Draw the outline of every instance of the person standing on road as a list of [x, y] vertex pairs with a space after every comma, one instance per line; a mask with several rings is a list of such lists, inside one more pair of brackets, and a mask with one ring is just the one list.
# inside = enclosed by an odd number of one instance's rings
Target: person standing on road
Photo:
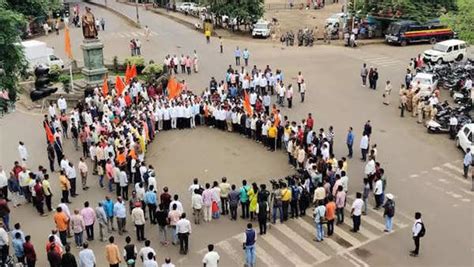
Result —
[[99, 202], [98, 205], [95, 210], [96, 216], [97, 221], [99, 226], [99, 233], [100, 241], [103, 242], [105, 241], [103, 231], [104, 233], [104, 229], [107, 228], [107, 216], [104, 208], [102, 202]]
[[21, 162], [24, 164], [25, 164], [28, 159], [29, 155], [26, 147], [22, 141], [19, 142], [18, 150]]
[[338, 187], [336, 195], [336, 214], [337, 220], [336, 225], [338, 225], [344, 222], [344, 209], [346, 202], [346, 193], [344, 190], [343, 186], [342, 185]]
[[79, 253], [79, 267], [95, 267], [97, 263], [96, 262], [96, 258], [94, 253], [93, 250], [88, 248], [88, 242], [84, 242], [83, 244], [83, 248]]
[[145, 28], [144, 33], [145, 31], [145, 37], [146, 41], [149, 41], [149, 39], [151, 32], [150, 28], [146, 25]]
[[224, 51], [223, 46], [223, 41], [221, 36], [219, 36], [219, 43], [220, 49], [220, 53], [223, 54], [223, 49]]
[[300, 93], [301, 99], [301, 103], [303, 103], [305, 98], [306, 86], [305, 80], [303, 79], [302, 78], [299, 91]]
[[362, 86], [365, 87], [366, 87], [367, 78], [368, 74], [368, 70], [366, 64], [367, 63], [363, 63], [363, 65], [360, 73], [362, 81]]
[[353, 147], [354, 139], [353, 128], [351, 127], [349, 127], [346, 139], [346, 144], [348, 149], [348, 153], [347, 157], [350, 158], [352, 158], [353, 154]]
[[252, 224], [248, 222], [246, 231], [243, 234], [243, 247], [245, 251], [246, 255], [246, 266], [249, 267], [255, 267], [256, 261], [256, 250], [255, 243], [257, 239], [256, 231], [252, 228]]
[[82, 216], [84, 221], [87, 240], [90, 241], [94, 240], [94, 224], [96, 220], [96, 214], [93, 208], [91, 208], [89, 202], [85, 200], [84, 204], [84, 208], [80, 211], [81, 216]]
[[314, 210], [314, 220], [316, 228], [316, 236], [313, 240], [317, 242], [319, 242], [323, 241], [324, 237], [324, 231], [323, 226], [325, 219], [326, 209], [323, 201], [318, 201], [317, 206]]
[[240, 66], [240, 62], [241, 52], [238, 46], [237, 46], [235, 51], [234, 52], [235, 59], [236, 65], [236, 66]]
[[122, 236], [123, 232], [127, 232], [125, 228], [126, 224], [126, 214], [127, 214], [125, 205], [123, 201], [121, 196], [120, 196], [118, 197], [117, 198], [117, 202], [114, 204], [113, 209], [113, 213], [116, 218], [117, 222], [118, 230], [120, 236], [121, 234]]
[[466, 149], [466, 153], [464, 157], [463, 164], [463, 173], [464, 171], [463, 177], [467, 179], [467, 176], [469, 171], [469, 167], [473, 164], [473, 160], [471, 150], [472, 149], [468, 148]]
[[249, 52], [247, 48], [245, 48], [242, 54], [242, 56], [244, 60], [245, 65], [247, 68], [248, 64], [249, 56], [250, 56]]
[[26, 261], [27, 267], [35, 267], [35, 266], [37, 259], [36, 253], [33, 245], [31, 241], [31, 237], [32, 236], [29, 235], [25, 236], [25, 242], [23, 245]]
[[383, 96], [384, 100], [383, 99], [383, 104], [388, 105], [389, 105], [390, 101], [390, 99], [389, 98], [392, 90], [392, 86], [390, 81], [388, 80], [386, 81], [386, 85], [385, 87]]
[[292, 108], [293, 91], [292, 85], [290, 84], [289, 84], [286, 91], [286, 96], [289, 110], [290, 109]]
[[240, 201], [240, 192], [236, 190], [236, 188], [235, 184], [232, 184], [231, 186], [231, 190], [228, 195], [229, 201], [229, 206], [231, 218], [231, 220], [237, 220], [237, 213], [238, 205]]
[[248, 192], [250, 188], [249, 184], [248, 186], [246, 180], [243, 180], [242, 182], [242, 186], [239, 191], [240, 193], [240, 202], [242, 209], [242, 213], [241, 218], [246, 219], [250, 218], [249, 217], [249, 201]]
[[329, 195], [328, 199], [328, 203], [326, 205], [326, 215], [325, 215], [327, 223], [327, 231], [328, 229], [327, 235], [331, 237], [334, 231], [334, 225], [336, 209], [336, 204], [334, 201], [334, 197], [333, 195]]
[[103, 31], [105, 31], [105, 19], [103, 18], [101, 18], [100, 23], [102, 30]]
[[119, 267], [120, 263], [122, 262], [122, 258], [120, 254], [118, 246], [115, 243], [114, 245], [115, 238], [114, 240], [114, 236], [110, 236], [109, 239], [109, 244], [105, 246], [106, 257], [108, 264], [109, 262], [109, 267]]
[[214, 250], [214, 246], [213, 244], [209, 244], [208, 247], [208, 253], [206, 253], [202, 260], [203, 264], [204, 267], [218, 267], [219, 260], [220, 258], [219, 254], [215, 251]]
[[355, 233], [359, 231], [360, 226], [361, 222], [361, 218], [362, 208], [364, 204], [363, 200], [361, 198], [362, 196], [360, 192], [357, 192], [356, 194], [356, 198], [353, 203], [351, 209], [351, 214], [353, 221], [353, 229], [350, 230]]
[[131, 214], [132, 220], [133, 221], [136, 228], [136, 233], [138, 242], [139, 241], [145, 241], [145, 235], [144, 237], [145, 228], [144, 230], [145, 222], [145, 218], [143, 209], [141, 207], [141, 202], [136, 202]]
[[363, 136], [361, 139], [360, 143], [361, 155], [361, 159], [362, 161], [366, 161], [366, 158], [369, 146], [369, 138], [367, 134], [365, 132]]
[[415, 245], [415, 249], [411, 251], [410, 252], [410, 256], [415, 257], [417, 257], [419, 253], [420, 243], [420, 238], [424, 236], [425, 234], [425, 229], [424, 224], [421, 218], [422, 216], [420, 212], [416, 212], [415, 215], [415, 221], [412, 228], [412, 234]]
[[186, 219], [186, 213], [182, 213], [181, 215], [181, 219], [177, 222], [176, 227], [176, 232], [177, 232], [180, 244], [180, 254], [187, 255], [188, 251], [188, 248], [189, 236], [192, 232], [190, 221]]
[[386, 196], [387, 200], [383, 206], [384, 208], [385, 227], [384, 232], [386, 232], [390, 233], [392, 230], [393, 229], [392, 224], [393, 218], [395, 214], [395, 203], [393, 199], [393, 195], [391, 193], [387, 193]]
[[455, 139], [457, 133], [456, 129], [457, 130], [458, 121], [455, 115], [453, 114], [452, 114], [449, 120], [449, 125], [450, 139]]
[[222, 215], [227, 215], [229, 212], [229, 203], [228, 205], [229, 200], [229, 196], [228, 196], [231, 189], [231, 185], [227, 182], [227, 178], [223, 176], [222, 181], [219, 185], [220, 191], [221, 191], [220, 195], [221, 201], [221, 205]]

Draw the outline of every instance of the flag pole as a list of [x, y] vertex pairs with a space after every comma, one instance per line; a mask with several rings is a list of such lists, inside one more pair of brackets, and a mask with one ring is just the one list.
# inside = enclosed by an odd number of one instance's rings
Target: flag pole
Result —
[[73, 59], [70, 59], [69, 69], [70, 79], [70, 86], [71, 90], [70, 91], [74, 90], [73, 89], [73, 78], [72, 67]]

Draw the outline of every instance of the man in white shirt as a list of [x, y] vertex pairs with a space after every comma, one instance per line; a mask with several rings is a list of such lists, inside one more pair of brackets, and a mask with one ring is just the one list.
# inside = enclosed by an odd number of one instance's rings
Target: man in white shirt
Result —
[[218, 267], [218, 264], [220, 257], [218, 253], [214, 251], [214, 246], [213, 244], [209, 244], [208, 247], [208, 253], [204, 256], [202, 261], [204, 267]]
[[424, 230], [424, 227], [423, 223], [421, 219], [421, 214], [420, 212], [416, 212], [415, 215], [415, 221], [412, 227], [412, 233], [415, 245], [415, 250], [410, 251], [410, 256], [415, 257], [417, 257], [419, 253], [420, 241], [420, 239], [423, 235], [424, 237], [424, 231], [422, 233], [422, 230]]
[[361, 221], [362, 208], [364, 204], [363, 200], [361, 199], [362, 195], [360, 192], [357, 192], [356, 194], [356, 198], [353, 203], [351, 209], [351, 214], [353, 221], [353, 229], [350, 230], [353, 232], [358, 232], [360, 227]]
[[92, 267], [96, 266], [96, 259], [94, 253], [91, 249], [88, 248], [88, 244], [89, 243], [85, 242], [83, 244], [83, 251], [82, 249], [79, 253], [79, 267]]
[[59, 99], [57, 100], [57, 104], [59, 109], [61, 113], [65, 113], [67, 109], [67, 103], [64, 97], [61, 95]]
[[158, 267], [158, 264], [154, 258], [155, 257], [153, 253], [151, 252], [150, 251], [146, 257], [148, 258], [143, 262], [143, 267]]
[[8, 254], [9, 238], [8, 234], [4, 228], [4, 224], [3, 221], [0, 221], [0, 250], [2, 251], [2, 255], [0, 260], [4, 263], [6, 261]]
[[165, 257], [165, 261], [164, 265], [163, 263], [161, 267], [175, 267], [175, 266], [172, 262], [171, 264], [171, 259], [167, 257], [166, 259]]
[[199, 190], [197, 187], [193, 193], [191, 203], [192, 201], [192, 206], [194, 218], [194, 223], [196, 224], [200, 224], [201, 214], [202, 210], [203, 202], [202, 196], [200, 195], [198, 191]]
[[376, 205], [374, 209], [378, 210], [383, 203], [384, 198], [383, 195], [383, 184], [381, 179], [379, 178], [381, 177], [376, 177], [376, 180], [374, 186], [374, 193], [375, 201]]
[[143, 262], [147, 260], [150, 252], [156, 257], [156, 253], [154, 249], [150, 246], [151, 242], [150, 240], [146, 240], [145, 243], [145, 247], [141, 248], [138, 253], [137, 256], [137, 258], [140, 258]]
[[20, 158], [20, 159], [24, 165], [25, 164], [27, 160], [29, 155], [27, 150], [26, 147], [22, 141], [19, 142], [18, 150]]
[[192, 232], [190, 221], [186, 219], [186, 213], [183, 213], [180, 220], [176, 223], [176, 229], [180, 243], [180, 254], [187, 255], [188, 251], [188, 246], [189, 236]]
[[176, 193], [173, 197], [173, 201], [171, 201], [169, 206], [169, 210], [172, 210], [173, 205], [176, 204], [177, 208], [176, 209], [181, 215], [184, 211], [182, 203], [178, 200], [179, 197]]
[[369, 145], [369, 139], [367, 134], [364, 134], [362, 138], [361, 139], [360, 143], [361, 155], [362, 155], [361, 160], [366, 161], [366, 156], [368, 151]]

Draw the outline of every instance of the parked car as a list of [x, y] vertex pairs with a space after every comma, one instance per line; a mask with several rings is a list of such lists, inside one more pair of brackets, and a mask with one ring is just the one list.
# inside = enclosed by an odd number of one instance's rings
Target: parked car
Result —
[[467, 45], [465, 41], [453, 39], [451, 40], [444, 41], [435, 44], [432, 49], [426, 50], [424, 53], [424, 60], [427, 62], [435, 62], [440, 64], [444, 62], [460, 61], [467, 57]]
[[433, 91], [433, 90], [437, 88], [438, 84], [438, 80], [437, 80], [435, 75], [430, 73], [417, 73], [415, 77], [413, 79], [411, 83], [412, 88], [416, 89], [420, 88], [420, 92], [422, 96], [426, 96], [430, 95]]
[[325, 20], [326, 25], [330, 25], [332, 26], [337, 23], [340, 25], [343, 25], [344, 21], [346, 18], [346, 14], [344, 13], [335, 13]]
[[181, 2], [183, 3], [179, 3], [176, 5], [176, 9], [181, 12], [187, 13], [188, 12], [194, 11], [197, 7], [197, 5], [196, 3], [188, 2]]
[[257, 37], [261, 37], [266, 38], [270, 36], [270, 32], [271, 32], [270, 28], [270, 24], [268, 21], [264, 20], [259, 20], [253, 25], [252, 36], [252, 37], [256, 38]]
[[472, 153], [474, 154], [473, 137], [474, 127], [474, 123], [470, 123], [463, 126], [458, 133], [456, 137], [456, 146], [460, 148], [465, 152], [466, 152], [467, 148], [470, 148]]

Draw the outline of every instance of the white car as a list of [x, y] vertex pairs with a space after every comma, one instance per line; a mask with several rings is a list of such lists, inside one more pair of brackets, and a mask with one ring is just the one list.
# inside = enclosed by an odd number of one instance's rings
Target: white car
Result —
[[337, 23], [339, 23], [339, 26], [342, 26], [346, 17], [346, 14], [344, 13], [335, 13], [325, 20], [326, 25], [333, 25]]
[[177, 3], [176, 9], [179, 11], [184, 12], [188, 12], [192, 11], [197, 8], [197, 4], [196, 3], [188, 2], [183, 2], [178, 4]]
[[411, 85], [415, 90], [419, 88], [422, 96], [427, 96], [431, 94], [437, 87], [438, 82], [433, 74], [425, 73], [417, 73], [416, 75], [411, 82]]
[[474, 128], [474, 123], [470, 123], [463, 126], [458, 133], [456, 139], [456, 145], [461, 148], [465, 153], [468, 147], [469, 149], [470, 147], [472, 153], [474, 154], [473, 136]]
[[424, 60], [428, 62], [435, 62], [440, 64], [444, 62], [460, 61], [467, 57], [467, 45], [465, 41], [453, 39], [451, 40], [444, 41], [435, 44], [432, 49], [426, 50], [424, 53]]
[[270, 28], [270, 24], [268, 21], [264, 20], [259, 20], [258, 22], [253, 25], [252, 36], [252, 37], [256, 38], [257, 37], [262, 37], [266, 38], [270, 36], [271, 31]]

